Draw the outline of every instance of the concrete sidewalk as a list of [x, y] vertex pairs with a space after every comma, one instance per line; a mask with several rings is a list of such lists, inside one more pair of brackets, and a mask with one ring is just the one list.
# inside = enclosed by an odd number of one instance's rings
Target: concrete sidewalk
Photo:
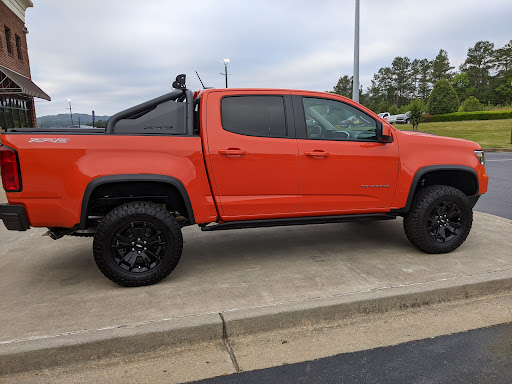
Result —
[[[67, 237], [55, 242], [45, 235], [43, 229], [26, 233], [1, 255], [0, 292], [2, 331], [0, 335], [0, 375], [32, 369], [39, 369], [83, 360], [158, 350], [172, 345], [219, 341], [226, 337], [286, 328], [305, 322], [317, 323], [335, 321], [357, 314], [377, 313], [502, 292], [510, 290], [512, 281], [512, 254], [509, 243], [512, 238], [512, 221], [476, 212], [472, 231], [466, 242], [453, 253], [441, 255], [431, 255], [420, 252], [406, 240], [400, 220], [392, 221], [223, 231], [210, 233], [192, 227], [184, 229], [184, 252], [178, 268], [165, 280], [154, 286], [138, 288], [122, 288], [110, 282], [96, 268], [92, 254], [92, 239]], [[0, 244], [6, 242], [6, 231], [0, 230]]]
[[[0, 257], [20, 243], [20, 242], [34, 234], [38, 229], [31, 229], [27, 231], [23, 232], [13, 231], [8, 231], [0, 221]], [[4, 204], [8, 202], [7, 201], [5, 194], [0, 181], [0, 204]]]

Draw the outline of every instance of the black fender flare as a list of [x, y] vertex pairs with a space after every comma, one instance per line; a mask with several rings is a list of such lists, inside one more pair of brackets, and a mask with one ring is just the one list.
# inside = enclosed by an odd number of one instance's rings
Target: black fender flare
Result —
[[394, 209], [389, 213], [396, 214], [402, 214], [408, 212], [412, 204], [413, 198], [419, 182], [426, 174], [437, 171], [460, 171], [467, 172], [473, 175], [475, 179], [476, 187], [476, 194], [478, 194], [479, 188], [479, 181], [477, 173], [474, 169], [468, 166], [458, 165], [432, 165], [430, 166], [426, 166], [418, 169], [415, 174], [409, 189], [409, 192], [405, 207], [398, 209]]
[[94, 190], [99, 186], [105, 184], [123, 182], [138, 182], [142, 181], [149, 182], [159, 182], [169, 184], [177, 188], [184, 200], [190, 224], [194, 224], [195, 222], [192, 206], [191, 202], [186, 189], [180, 180], [170, 176], [154, 174], [123, 174], [119, 175], [101, 176], [90, 181], [85, 190], [82, 202], [79, 229], [86, 229], [87, 213], [90, 198]]

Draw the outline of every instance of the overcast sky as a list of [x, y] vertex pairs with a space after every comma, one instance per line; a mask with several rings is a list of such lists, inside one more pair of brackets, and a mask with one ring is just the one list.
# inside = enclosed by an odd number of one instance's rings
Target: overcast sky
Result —
[[[205, 85], [211, 87], [224, 87], [223, 66], [218, 60], [226, 56], [229, 60], [229, 87], [265, 87], [330, 91], [340, 76], [353, 74], [354, 0], [261, 0], [255, 1], [215, 0], [33, 0], [35, 6], [26, 11], [26, 24], [30, 32], [27, 36], [33, 81], [52, 97], [52, 102], [36, 99], [37, 116], [66, 113], [67, 99], [71, 99], [74, 112], [105, 114], [109, 115], [170, 91], [173, 78], [180, 73], [187, 74], [187, 87], [194, 90], [202, 88], [193, 70], [198, 71]], [[488, 40], [500, 48], [512, 39], [512, 0], [361, 0], [360, 81], [366, 90], [374, 73], [384, 66], [390, 66], [395, 56], [433, 59], [440, 49], [447, 50], [452, 66], [459, 67], [470, 48], [479, 40]]]

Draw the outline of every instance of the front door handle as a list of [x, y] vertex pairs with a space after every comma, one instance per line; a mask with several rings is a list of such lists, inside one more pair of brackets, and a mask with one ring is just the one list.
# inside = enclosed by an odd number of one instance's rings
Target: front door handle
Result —
[[305, 152], [305, 156], [313, 157], [318, 158], [326, 158], [330, 156], [330, 153], [322, 150], [316, 150], [309, 152]]
[[218, 150], [218, 152], [221, 156], [222, 155], [230, 157], [237, 157], [244, 156], [247, 152], [244, 150], [239, 149], [241, 148], [229, 148], [227, 149], [222, 149]]

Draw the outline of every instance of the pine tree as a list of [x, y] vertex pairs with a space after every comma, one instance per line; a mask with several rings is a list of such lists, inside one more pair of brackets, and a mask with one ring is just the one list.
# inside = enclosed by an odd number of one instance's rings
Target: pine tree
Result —
[[481, 41], [476, 43], [474, 47], [468, 49], [467, 57], [464, 63], [460, 67], [461, 72], [466, 72], [468, 75], [470, 86], [475, 88], [475, 96], [486, 104], [490, 99], [489, 93], [490, 89], [490, 72], [494, 65], [494, 44], [487, 41]]
[[419, 74], [418, 89], [418, 95], [425, 103], [429, 96], [432, 89], [431, 85], [432, 62], [427, 59], [422, 59], [419, 63], [419, 70], [420, 76]]
[[347, 75], [344, 76], [339, 78], [339, 79], [337, 83], [333, 88], [332, 93], [333, 93], [348, 97], [352, 97], [353, 83], [353, 76], [348, 77]]
[[448, 54], [445, 50], [441, 49], [436, 57], [432, 63], [432, 74], [431, 76], [432, 84], [434, 84], [441, 79], [445, 79], [450, 80], [453, 76], [451, 70], [455, 68], [450, 66], [450, 62], [448, 58]]
[[494, 70], [496, 70], [499, 77], [502, 78], [506, 77], [512, 70], [512, 39], [510, 42], [503, 47], [496, 50], [494, 54], [493, 63]]
[[396, 91], [395, 96], [394, 103], [399, 106], [406, 104], [411, 96], [413, 88], [411, 74], [411, 63], [409, 57], [396, 57], [392, 63], [392, 67], [393, 85]]

